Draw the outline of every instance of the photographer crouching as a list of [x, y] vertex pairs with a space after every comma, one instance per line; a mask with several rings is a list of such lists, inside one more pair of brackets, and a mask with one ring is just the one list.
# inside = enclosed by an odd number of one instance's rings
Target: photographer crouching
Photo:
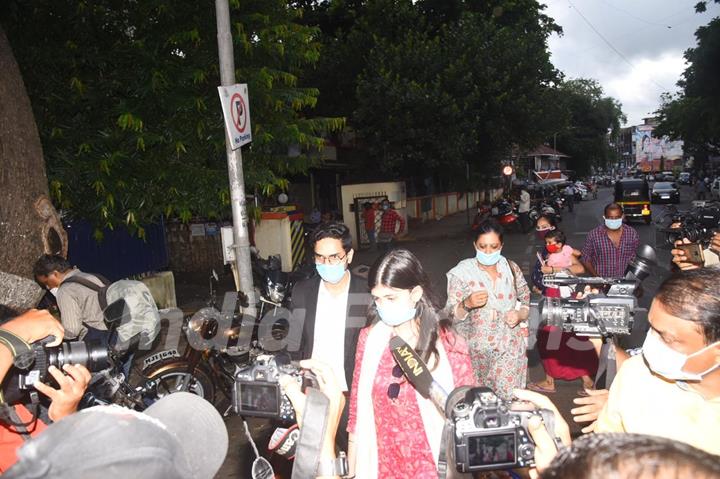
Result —
[[[13, 364], [21, 366], [23, 361], [33, 354], [31, 345], [50, 336], [55, 337], [47, 346], [58, 346], [64, 337], [64, 327], [46, 310], [30, 310], [11, 319], [0, 326], [0, 381], [3, 385], [3, 392], [7, 385], [5, 379]], [[1, 391], [0, 393], [0, 472], [4, 472], [17, 461], [16, 452], [28, 437], [33, 437], [46, 429], [45, 424], [37, 418], [37, 413], [19, 404], [9, 405]], [[90, 380], [90, 372], [82, 365], [65, 364], [62, 371], [54, 366], [48, 367], [48, 372], [57, 383], [58, 389], [38, 381], [34, 383], [35, 389], [51, 399], [48, 415], [51, 421], [58, 421], [66, 416], [75, 412]]]

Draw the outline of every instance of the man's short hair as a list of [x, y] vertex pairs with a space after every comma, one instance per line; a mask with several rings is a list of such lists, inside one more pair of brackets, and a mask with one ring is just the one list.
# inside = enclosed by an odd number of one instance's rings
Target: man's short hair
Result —
[[349, 229], [345, 224], [338, 222], [327, 222], [329, 223], [320, 224], [314, 231], [311, 236], [311, 247], [313, 251], [317, 242], [328, 238], [340, 240], [342, 242], [342, 246], [346, 253], [352, 249], [352, 238]]
[[40, 276], [47, 276], [55, 271], [64, 272], [72, 269], [72, 265], [64, 258], [62, 256], [45, 254], [40, 257], [36, 262], [33, 269], [33, 273], [36, 278]]
[[561, 450], [548, 467], [541, 474], [541, 479], [604, 479], [612, 477], [637, 478], [644, 479], [689, 478], [706, 479], [718, 477], [720, 473], [720, 463], [716, 456], [681, 442], [662, 437], [638, 434], [620, 433], [602, 433], [585, 435], [573, 441], [572, 446]]
[[614, 210], [620, 211], [621, 214], [625, 214], [623, 208], [620, 204], [616, 203], [612, 202], [614, 203], [607, 204], [604, 209], [604, 215], [607, 216], [608, 212]]
[[665, 310], [674, 316], [696, 323], [705, 338], [707, 345], [720, 340], [720, 267], [715, 266], [701, 269], [678, 272], [666, 279], [660, 286], [655, 298], [660, 302]]

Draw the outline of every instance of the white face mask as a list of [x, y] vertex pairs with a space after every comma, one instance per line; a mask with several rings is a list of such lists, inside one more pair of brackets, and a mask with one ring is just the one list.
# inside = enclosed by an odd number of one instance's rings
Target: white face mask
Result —
[[687, 361], [692, 357], [701, 354], [708, 349], [714, 347], [718, 342], [711, 344], [692, 354], [688, 355], [675, 351], [666, 344], [654, 330], [650, 330], [647, 335], [642, 348], [643, 355], [651, 370], [667, 379], [679, 381], [701, 381], [704, 376], [719, 368], [720, 364], [716, 364], [705, 371], [698, 374], [684, 371], [683, 368]]

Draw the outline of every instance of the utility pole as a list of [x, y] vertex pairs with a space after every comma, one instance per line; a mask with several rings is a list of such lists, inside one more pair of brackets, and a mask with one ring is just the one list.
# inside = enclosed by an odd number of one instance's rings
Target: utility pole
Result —
[[[253, 284], [248, 226], [248, 217], [246, 203], [241, 148], [234, 149], [226, 131], [226, 146], [233, 224], [233, 235], [235, 255], [235, 264], [236, 286], [247, 295], [249, 304], [245, 311], [247, 315], [253, 316], [257, 315], [255, 292]], [[221, 86], [230, 86], [235, 84], [235, 69], [228, 0], [215, 0], [216, 10], [217, 34], [221, 81]]]

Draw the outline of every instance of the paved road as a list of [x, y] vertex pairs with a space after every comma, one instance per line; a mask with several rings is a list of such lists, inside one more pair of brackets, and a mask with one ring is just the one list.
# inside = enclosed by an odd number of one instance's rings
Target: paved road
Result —
[[[400, 245], [411, 250], [420, 258], [429, 274], [438, 294], [445, 298], [446, 284], [445, 273], [460, 260], [474, 255], [474, 250], [469, 236], [466, 215], [460, 214], [438, 221], [419, 226], [415, 231], [411, 230], [411, 238]], [[581, 249], [587, 233], [602, 222], [602, 212], [605, 205], [612, 201], [612, 189], [600, 188], [598, 199], [586, 201], [576, 205], [573, 213], [565, 212], [560, 228], [568, 235], [570, 245]], [[217, 477], [222, 478], [249, 477], [251, 450], [242, 436], [242, 426], [239, 418], [229, 418], [228, 427], [231, 437], [231, 450], [227, 460]], [[660, 264], [644, 285], [645, 294], [640, 302], [643, 307], [647, 308], [659, 285], [670, 272], [670, 256], [667, 248], [657, 248], [663, 245], [661, 236], [656, 240], [656, 228], [652, 225], [634, 224], [640, 235], [641, 242], [656, 247]], [[517, 233], [506, 235], [503, 254], [518, 263], [528, 276], [539, 244], [533, 232], [526, 235]], [[574, 382], [557, 381], [556, 392], [551, 396], [570, 424], [575, 434], [579, 434], [579, 428], [570, 421], [569, 412], [575, 392], [582, 386], [580, 380]], [[530, 366], [529, 379], [535, 381], [544, 378], [544, 373], [536, 351], [531, 349], [528, 353]], [[626, 342], [628, 346], [641, 344], [647, 325], [645, 314], [641, 314], [636, 323], [636, 332]], [[355, 256], [355, 264], [372, 264], [378, 253], [359, 251]], [[252, 423], [254, 435], [263, 436], [269, 432], [266, 423], [258, 421]], [[656, 205], [652, 207], [654, 218], [660, 217], [665, 207]], [[686, 187], [682, 192], [684, 206], [689, 202], [690, 189]]]

